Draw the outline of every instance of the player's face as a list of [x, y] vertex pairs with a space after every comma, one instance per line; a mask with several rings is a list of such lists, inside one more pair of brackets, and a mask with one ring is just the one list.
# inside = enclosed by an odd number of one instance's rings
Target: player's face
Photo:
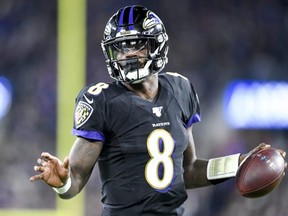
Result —
[[114, 47], [117, 53], [116, 54], [116, 58], [120, 64], [124, 67], [126, 66], [129, 61], [133, 59], [135, 62], [135, 58], [138, 62], [138, 67], [142, 68], [145, 64], [147, 61], [148, 49], [147, 44], [147, 40], [143, 40], [139, 39], [137, 40], [132, 40], [119, 42], [119, 43], [114, 45]]

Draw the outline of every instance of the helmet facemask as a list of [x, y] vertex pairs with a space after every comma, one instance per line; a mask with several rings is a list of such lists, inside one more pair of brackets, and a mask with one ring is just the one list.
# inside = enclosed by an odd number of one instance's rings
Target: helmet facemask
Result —
[[152, 64], [154, 59], [156, 55], [155, 50], [155, 44], [154, 39], [149, 38], [136, 38], [138, 39], [133, 39], [117, 41], [111, 43], [107, 43], [105, 47], [106, 47], [108, 58], [110, 69], [116, 74], [112, 74], [112, 77], [115, 76], [122, 81], [135, 83], [137, 81], [141, 81], [151, 74]]

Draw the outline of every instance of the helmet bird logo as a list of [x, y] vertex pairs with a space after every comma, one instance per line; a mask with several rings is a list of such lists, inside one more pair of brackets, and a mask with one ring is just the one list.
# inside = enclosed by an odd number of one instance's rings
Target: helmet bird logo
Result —
[[143, 29], [148, 29], [153, 27], [157, 25], [156, 24], [160, 23], [159, 20], [159, 19], [153, 12], [149, 11], [148, 13], [147, 11], [147, 15], [143, 22]]

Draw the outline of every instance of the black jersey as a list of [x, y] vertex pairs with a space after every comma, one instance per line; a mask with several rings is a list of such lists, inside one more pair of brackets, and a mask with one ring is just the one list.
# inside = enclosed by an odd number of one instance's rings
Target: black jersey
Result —
[[159, 74], [159, 90], [158, 97], [153, 101], [144, 100], [130, 91], [120, 82], [91, 84], [83, 89], [78, 96], [76, 102], [73, 133], [77, 136], [94, 140], [100, 140], [104, 143], [98, 162], [102, 184], [103, 204], [103, 215], [115, 215], [119, 216], [126, 215], [177, 215], [177, 209], [187, 198], [183, 177], [183, 153], [189, 144], [186, 129], [196, 122], [200, 120], [200, 113], [197, 95], [191, 83], [184, 77], [176, 73], [167, 73]]

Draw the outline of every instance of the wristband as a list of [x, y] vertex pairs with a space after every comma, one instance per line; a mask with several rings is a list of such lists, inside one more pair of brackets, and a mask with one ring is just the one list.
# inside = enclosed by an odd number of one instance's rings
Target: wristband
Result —
[[55, 192], [59, 194], [63, 194], [67, 192], [71, 187], [72, 183], [71, 178], [69, 177], [65, 185], [59, 188], [52, 187]]
[[239, 166], [239, 160], [240, 154], [238, 153], [239, 154], [235, 154], [227, 156], [215, 158], [213, 158], [208, 161], [207, 170], [207, 179], [210, 180], [221, 179], [226, 178], [235, 177]]

